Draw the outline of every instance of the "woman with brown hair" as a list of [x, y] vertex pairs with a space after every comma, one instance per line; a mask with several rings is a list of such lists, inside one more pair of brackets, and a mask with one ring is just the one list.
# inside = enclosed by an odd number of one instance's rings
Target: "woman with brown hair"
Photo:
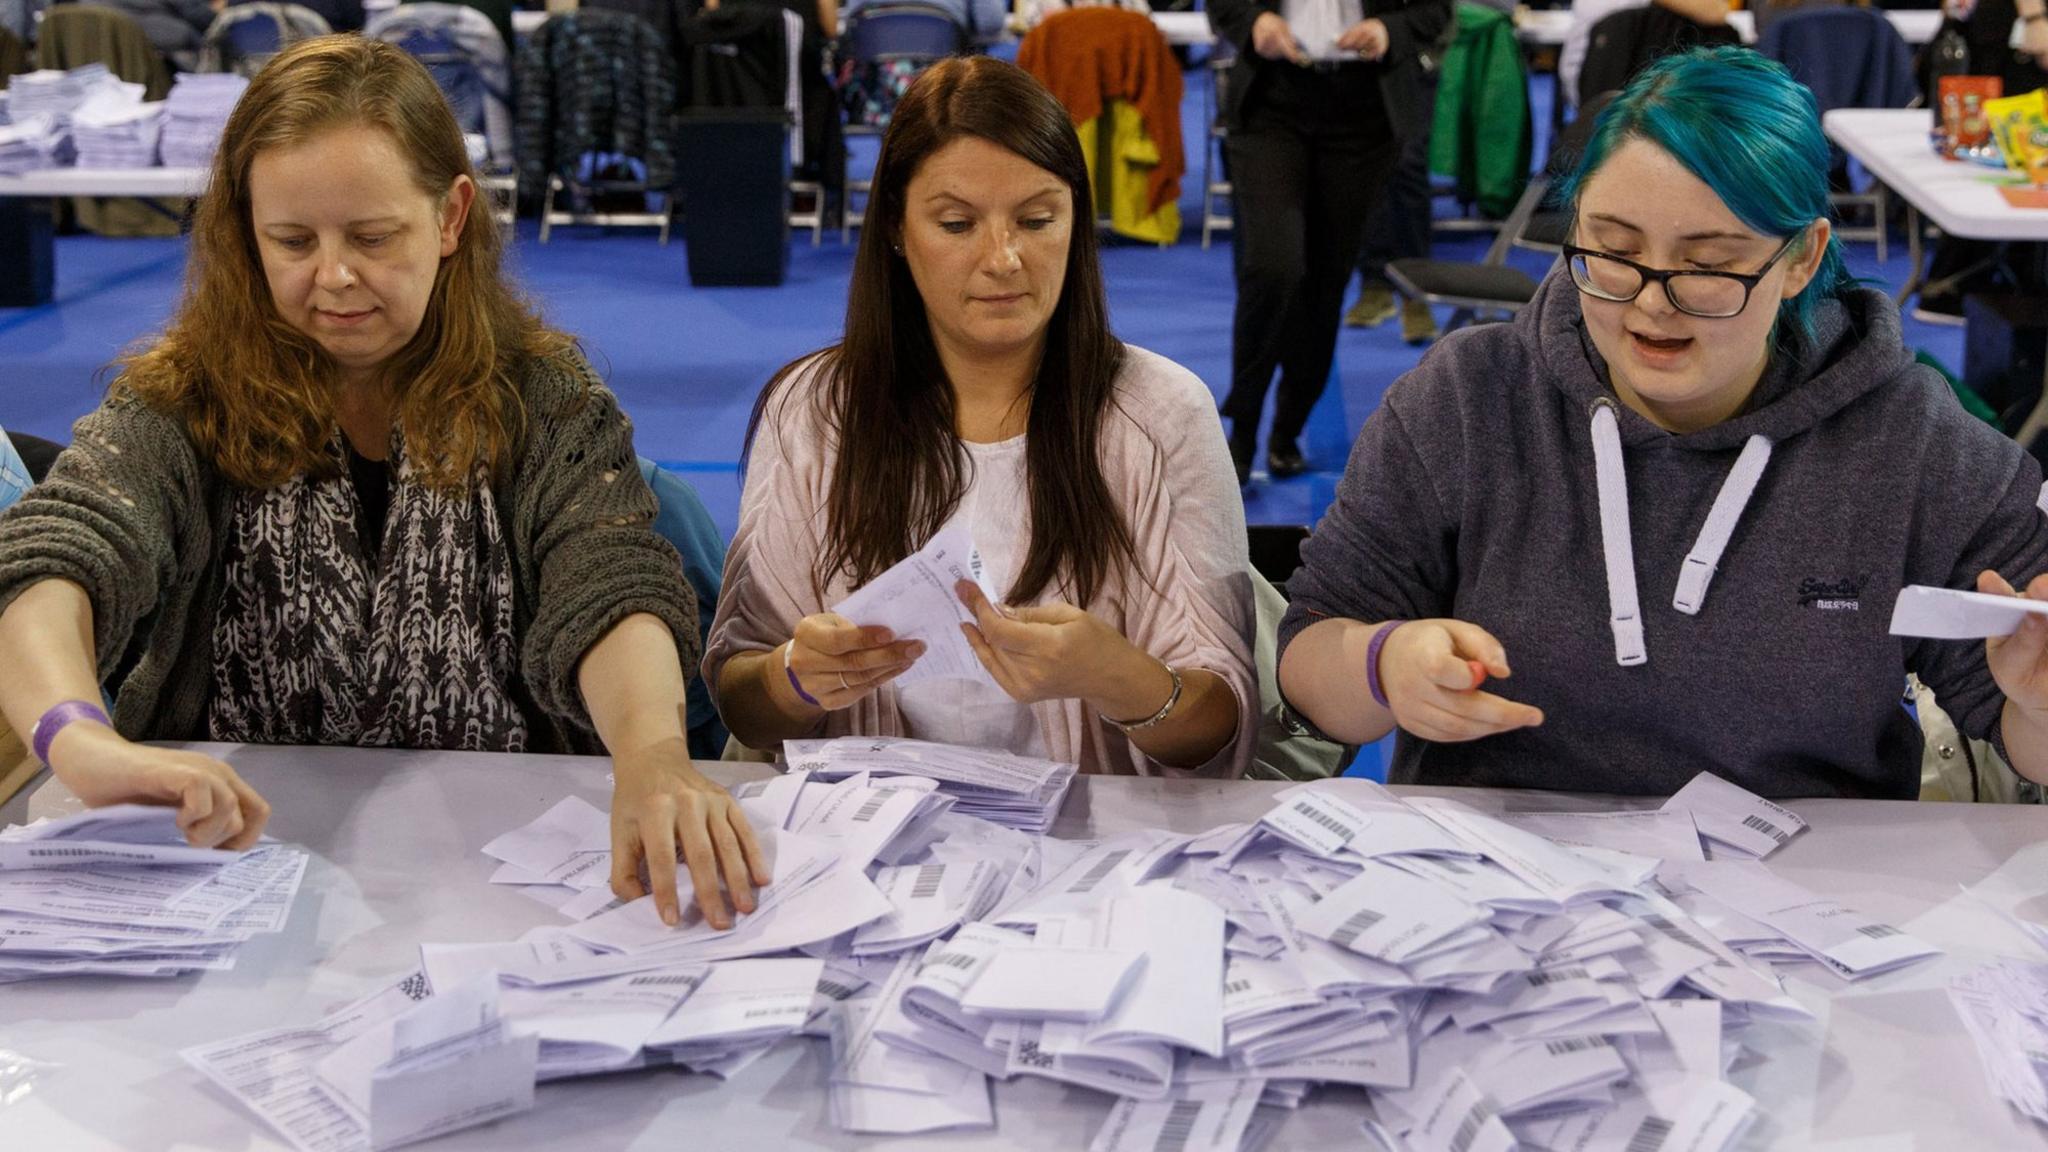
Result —
[[[1021, 69], [980, 57], [949, 59], [925, 72], [897, 106], [881, 150], [853, 274], [843, 341], [783, 369], [756, 402], [741, 516], [703, 669], [730, 730], [751, 748], [809, 735], [904, 735], [1062, 759], [1094, 772], [1239, 774], [1249, 757], [1257, 690], [1251, 655], [1253, 612], [1242, 507], [1210, 393], [1189, 371], [1117, 340], [1110, 330], [1082, 153], [1065, 110]], [[983, 560], [983, 585], [1007, 591], [999, 608], [964, 580], [956, 590], [975, 621], [961, 626], [989, 680], [925, 678], [894, 685], [925, 648], [828, 610], [947, 528], [967, 528]]]
[[499, 275], [500, 245], [450, 110], [424, 67], [394, 46], [336, 35], [287, 48], [252, 83], [230, 117], [193, 225], [184, 297], [161, 337], [124, 360], [106, 402], [76, 425], [73, 447], [0, 524], [0, 707], [64, 784], [89, 803], [150, 802], [179, 806], [179, 823], [193, 844], [247, 847], [262, 831], [269, 808], [225, 763], [195, 751], [147, 747], [142, 740], [326, 744], [500, 751], [611, 751], [615, 764], [613, 888], [637, 898], [642, 856], [664, 918], [676, 922], [675, 847], [679, 841], [706, 917], [728, 924], [719, 873], [743, 912], [767, 878], [739, 808], [690, 764], [681, 723], [684, 658], [696, 658], [696, 609], [675, 552], [650, 529], [657, 505], [637, 470], [629, 423], [568, 337], [547, 328]]

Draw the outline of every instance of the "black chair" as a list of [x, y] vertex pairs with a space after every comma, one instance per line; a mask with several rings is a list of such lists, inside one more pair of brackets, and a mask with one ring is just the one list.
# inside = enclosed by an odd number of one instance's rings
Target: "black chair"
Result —
[[1555, 139], [1542, 173], [1532, 177], [1482, 259], [1477, 263], [1418, 258], [1395, 260], [1387, 265], [1388, 280], [1404, 299], [1418, 299], [1455, 308], [1446, 331], [1483, 318], [1509, 318], [1534, 297], [1538, 281], [1504, 263], [1511, 247], [1558, 254], [1570, 235], [1571, 215], [1564, 206], [1550, 203], [1550, 190], [1575, 169], [1601, 112], [1616, 93], [1604, 92], [1582, 106], [1580, 113]]
[[1624, 9], [1602, 18], [1592, 27], [1578, 82], [1578, 93], [1598, 94], [1623, 89], [1636, 75], [1663, 56], [1699, 47], [1740, 46], [1740, 35], [1730, 26], [1704, 26], [1654, 3], [1640, 8]]
[[64, 445], [23, 433], [8, 431], [6, 435], [26, 467], [31, 481], [39, 483], [45, 478]]

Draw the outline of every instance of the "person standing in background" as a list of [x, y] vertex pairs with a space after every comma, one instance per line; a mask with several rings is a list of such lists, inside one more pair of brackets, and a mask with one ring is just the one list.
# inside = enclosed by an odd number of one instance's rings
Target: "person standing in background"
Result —
[[1297, 440], [1329, 377], [1344, 298], [1366, 220], [1400, 155], [1392, 115], [1406, 107], [1402, 86], [1419, 66], [1419, 51], [1436, 41], [1452, 18], [1449, 0], [1214, 0], [1208, 11], [1213, 29], [1238, 50], [1222, 109], [1238, 220], [1233, 233], [1237, 296], [1234, 320], [1231, 388], [1221, 410], [1231, 421], [1230, 447], [1239, 483], [1249, 482], [1262, 407], [1277, 367], [1281, 379], [1266, 461], [1274, 477], [1293, 476], [1309, 467]]
[[[1343, 320], [1346, 326], [1375, 327], [1397, 313], [1393, 290], [1384, 268], [1395, 259], [1429, 257], [1431, 241], [1431, 194], [1429, 154], [1441, 65], [1457, 25], [1447, 21], [1442, 37], [1417, 53], [1417, 67], [1397, 70], [1387, 85], [1399, 102], [1390, 102], [1390, 118], [1400, 143], [1400, 157], [1383, 196], [1368, 218], [1358, 266], [1361, 280], [1360, 296]], [[1403, 341], [1418, 346], [1434, 340], [1438, 330], [1427, 302], [1419, 299], [1400, 305]]]

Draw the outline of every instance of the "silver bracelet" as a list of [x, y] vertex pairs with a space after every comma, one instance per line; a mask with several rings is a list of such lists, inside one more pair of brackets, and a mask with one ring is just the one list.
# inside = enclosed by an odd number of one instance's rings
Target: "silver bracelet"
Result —
[[1105, 722], [1127, 734], [1154, 727], [1163, 721], [1177, 704], [1183, 693], [1183, 680], [1181, 674], [1171, 666], [1162, 663], [1172, 680], [1172, 689], [1165, 703], [1150, 717], [1138, 721], [1126, 722], [1103, 716]]

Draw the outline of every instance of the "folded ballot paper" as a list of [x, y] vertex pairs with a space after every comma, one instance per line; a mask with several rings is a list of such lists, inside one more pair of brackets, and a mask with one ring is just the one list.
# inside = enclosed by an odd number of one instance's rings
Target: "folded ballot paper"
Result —
[[303, 1152], [355, 1152], [396, 1147], [501, 1119], [533, 1107], [539, 1039], [510, 1029], [500, 1010], [498, 981], [492, 972], [446, 989], [437, 989], [418, 971], [310, 1025], [283, 1027], [181, 1052], [185, 1060]]
[[2036, 1122], [2048, 1124], [2048, 966], [2004, 958], [1955, 977], [1949, 987], [1949, 997], [1972, 1040], [1994, 1090], [2020, 1112]]
[[1025, 757], [998, 750], [975, 749], [904, 738], [880, 737], [845, 737], [828, 740], [797, 740], [785, 742], [784, 757], [789, 770], [808, 772], [822, 781], [865, 772], [872, 776], [911, 776], [934, 780], [940, 791], [954, 798], [958, 812], [1028, 832], [1045, 832], [1054, 820], [1077, 771], [1076, 765]]
[[0, 831], [0, 983], [77, 974], [159, 976], [232, 968], [239, 945], [255, 936], [282, 930], [308, 861], [305, 852], [268, 842], [246, 853], [190, 847], [177, 826], [174, 808], [121, 804]]
[[[1726, 1079], [1753, 1019], [1807, 1015], [1778, 982], [1781, 966], [1858, 980], [1934, 953], [1906, 934], [1784, 881], [1754, 858], [1781, 842], [1741, 818], [1762, 811], [1780, 832], [1804, 825], [1730, 785], [1706, 784], [1660, 812], [1489, 815], [1446, 799], [1404, 800], [1371, 782], [1337, 779], [1284, 789], [1261, 819], [1192, 835], [1145, 828], [1080, 843], [1017, 830], [969, 811], [962, 784], [1036, 791], [1049, 776], [966, 750], [884, 740], [794, 744], [792, 772], [737, 789], [777, 877], [732, 929], [661, 924], [647, 898], [586, 913], [566, 905], [516, 941], [423, 945], [417, 985], [460, 1007], [406, 1008], [395, 991], [314, 1025], [198, 1049], [187, 1057], [303, 1147], [355, 1147], [432, 1130], [448, 1113], [387, 1091], [405, 1068], [426, 1076], [471, 1063], [473, 1084], [496, 1086], [465, 1105], [465, 1115], [497, 1116], [523, 1105], [512, 1084], [662, 1065], [731, 1079], [781, 1044], [821, 1045], [817, 1088], [835, 1127], [863, 1135], [966, 1132], [1002, 1123], [994, 1084], [1029, 1076], [1115, 1097], [1090, 1152], [1247, 1152], [1288, 1145], [1288, 1114], [1315, 1091], [1342, 1091], [1358, 1102], [1363, 1147], [1454, 1152], [1523, 1148], [1711, 1152], [1733, 1148], [1757, 1119], [1755, 1103]], [[603, 813], [576, 800], [542, 812], [485, 847], [503, 882], [600, 894]], [[1978, 984], [1973, 1031], [2019, 1053], [2047, 1046], [2048, 991], [2021, 1018], [1997, 1017]], [[2008, 1094], [2048, 1111], [2048, 1088], [2008, 1059]]]
[[1894, 636], [1954, 640], [1982, 639], [2012, 634], [2028, 616], [2048, 616], [2048, 603], [2025, 598], [1911, 584], [1900, 591], [1890, 622], [1889, 633]]

